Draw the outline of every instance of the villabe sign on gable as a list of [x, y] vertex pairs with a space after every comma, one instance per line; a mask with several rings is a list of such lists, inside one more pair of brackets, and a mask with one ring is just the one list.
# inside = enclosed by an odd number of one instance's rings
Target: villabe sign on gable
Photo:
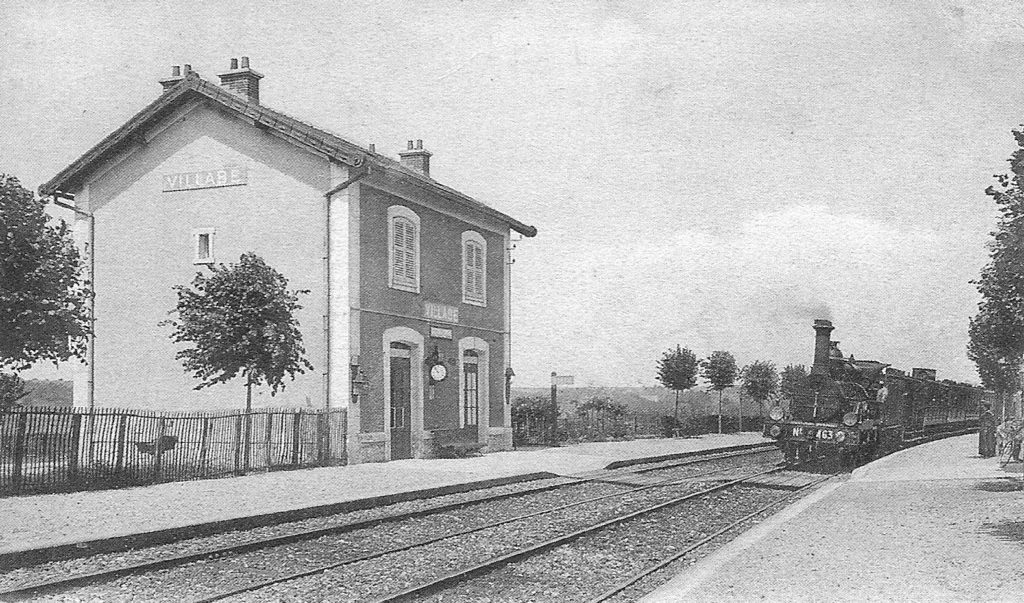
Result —
[[199, 189], [247, 185], [247, 171], [245, 167], [234, 166], [218, 169], [162, 175], [163, 192], [170, 192]]

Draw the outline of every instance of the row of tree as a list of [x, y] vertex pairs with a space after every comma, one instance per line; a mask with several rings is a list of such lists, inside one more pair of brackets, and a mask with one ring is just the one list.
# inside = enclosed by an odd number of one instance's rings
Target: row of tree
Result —
[[996, 184], [988, 187], [985, 192], [996, 204], [1000, 216], [989, 243], [990, 258], [977, 280], [973, 281], [982, 297], [976, 314], [969, 324], [968, 356], [976, 365], [984, 386], [1006, 397], [1020, 389], [1022, 365], [1024, 358], [1024, 129], [1012, 131], [1017, 147], [1009, 159], [1011, 174], [995, 174]]
[[[47, 202], [21, 186], [17, 178], [0, 173], [0, 368], [13, 372], [0, 373], [0, 411], [12, 408], [25, 394], [24, 383], [16, 373], [42, 361], [62, 362], [83, 356], [92, 327], [89, 306], [93, 292], [91, 283], [86, 277], [84, 263], [65, 220], [51, 220], [45, 209]], [[190, 285], [174, 286], [178, 304], [169, 312], [178, 316], [160, 323], [173, 329], [169, 336], [175, 343], [184, 344], [176, 356], [198, 381], [197, 390], [241, 376], [246, 388], [246, 409], [250, 408], [253, 385], [268, 385], [272, 395], [284, 387], [284, 380], [313, 367], [307, 362], [295, 313], [300, 309], [299, 296], [309, 291], [288, 291], [286, 278], [253, 253], [245, 253], [236, 264], [211, 266], [209, 275], [197, 273]]]
[[673, 349], [667, 350], [657, 364], [657, 378], [662, 385], [675, 392], [675, 404], [673, 420], [679, 422], [679, 394], [696, 386], [698, 377], [703, 378], [712, 389], [719, 392], [719, 432], [722, 432], [722, 396], [725, 389], [735, 386], [739, 379], [742, 393], [758, 403], [762, 416], [767, 401], [774, 396], [790, 397], [800, 379], [808, 375], [804, 365], [787, 365], [780, 374], [773, 363], [766, 360], [758, 360], [739, 368], [733, 355], [727, 351], [714, 351], [705, 359], [700, 359], [689, 349], [678, 345]]

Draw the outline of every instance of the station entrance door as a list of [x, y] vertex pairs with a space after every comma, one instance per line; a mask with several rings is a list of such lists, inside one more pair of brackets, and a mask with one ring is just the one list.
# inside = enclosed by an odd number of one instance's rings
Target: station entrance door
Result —
[[391, 444], [391, 460], [411, 458], [411, 372], [410, 347], [403, 344], [393, 343], [390, 350], [390, 409], [389, 424]]

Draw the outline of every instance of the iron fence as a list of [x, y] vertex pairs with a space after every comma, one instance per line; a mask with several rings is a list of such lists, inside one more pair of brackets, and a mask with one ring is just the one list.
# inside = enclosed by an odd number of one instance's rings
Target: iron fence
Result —
[[345, 463], [346, 412], [342, 410], [266, 409], [250, 412], [152, 412], [122, 409], [48, 409], [30, 408], [0, 413], [0, 495], [106, 488], [215, 477], [257, 471]]

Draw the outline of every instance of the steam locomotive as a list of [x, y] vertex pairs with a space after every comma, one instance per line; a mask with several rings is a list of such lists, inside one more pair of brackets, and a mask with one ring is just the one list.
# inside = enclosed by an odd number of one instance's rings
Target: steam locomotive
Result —
[[786, 410], [779, 404], [771, 408], [764, 429], [765, 435], [776, 440], [789, 462], [802, 462], [825, 458], [836, 458], [845, 465], [857, 464], [889, 453], [899, 448], [942, 436], [966, 433], [978, 427], [979, 408], [987, 392], [980, 388], [947, 380], [937, 381], [935, 369], [914, 368], [910, 376], [881, 362], [844, 357], [837, 341], [831, 341], [832, 322], [819, 319], [814, 321], [815, 338], [814, 361], [810, 374], [798, 384]]

